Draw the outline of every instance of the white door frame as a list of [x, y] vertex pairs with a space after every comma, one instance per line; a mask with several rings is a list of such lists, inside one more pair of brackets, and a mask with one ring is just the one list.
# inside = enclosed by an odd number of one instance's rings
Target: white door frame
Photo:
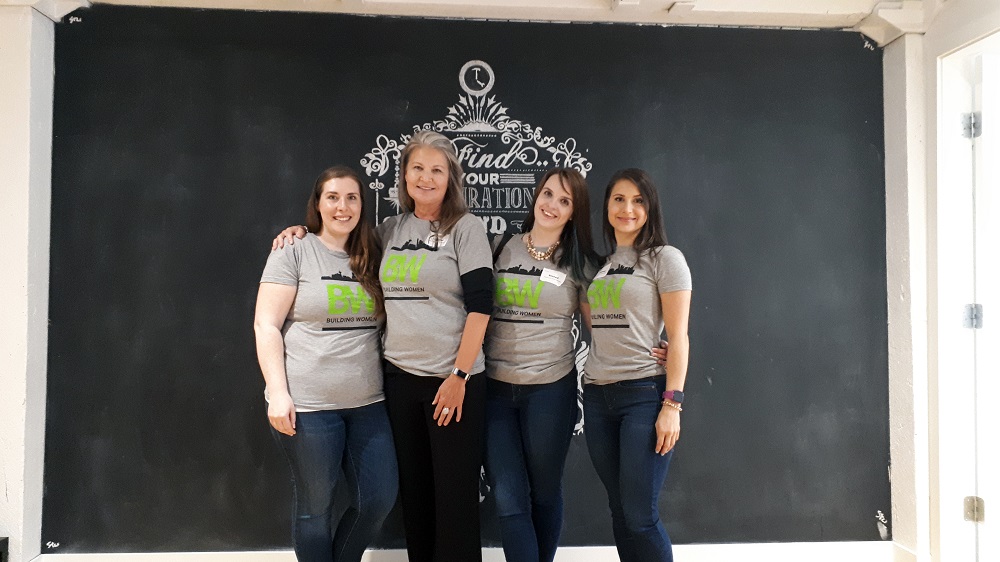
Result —
[[968, 52], [949, 58], [961, 49], [1000, 30], [1000, 4], [992, 0], [950, 0], [927, 29], [923, 42], [926, 83], [927, 170], [928, 344], [928, 377], [930, 540], [931, 559], [938, 562], [975, 560], [975, 525], [962, 519], [962, 498], [975, 492], [974, 413], [975, 391], [973, 373], [974, 335], [961, 325], [964, 305], [973, 301], [972, 191], [972, 162], [967, 140], [961, 138], [959, 114], [971, 110], [972, 95], [959, 93], [963, 84], [970, 84], [972, 77], [969, 66], [962, 59]]
[[[975, 264], [976, 302], [983, 307], [984, 315], [981, 327], [976, 330], [976, 434], [977, 494], [994, 510], [978, 524], [977, 549], [978, 559], [982, 561], [1000, 560], [1000, 521], [995, 510], [1000, 500], [1000, 383], [1000, 326], [997, 315], [1000, 310], [1000, 202], [1000, 130], [996, 127], [1000, 122], [1000, 31], [974, 44], [978, 51], [973, 59], [976, 90], [974, 109], [982, 123], [975, 137], [975, 204], [976, 260]], [[984, 316], [989, 310], [989, 322]]]
[[[975, 302], [973, 223], [973, 162], [972, 140], [963, 137], [961, 116], [973, 111], [973, 73], [969, 54], [963, 51], [938, 59], [937, 150], [938, 180], [935, 191], [937, 227], [936, 318], [933, 324], [937, 335], [937, 377], [931, 379], [930, 407], [931, 413], [932, 464], [936, 453], [939, 472], [937, 506], [932, 505], [932, 518], [936, 516], [940, 531], [940, 561], [976, 561], [976, 525], [963, 519], [964, 498], [976, 495], [975, 384], [975, 332], [964, 325], [965, 305]], [[936, 448], [934, 425], [936, 419]]]

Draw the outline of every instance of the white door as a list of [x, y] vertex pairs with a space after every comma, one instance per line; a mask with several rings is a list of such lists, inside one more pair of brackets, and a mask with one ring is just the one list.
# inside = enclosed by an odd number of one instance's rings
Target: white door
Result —
[[939, 65], [941, 93], [938, 109], [936, 207], [937, 253], [937, 379], [930, 384], [930, 405], [932, 419], [937, 421], [937, 506], [932, 505], [939, 528], [939, 545], [935, 562], [977, 562], [978, 524], [964, 520], [964, 498], [977, 496], [977, 445], [976, 330], [965, 326], [964, 310], [976, 300], [975, 268], [976, 256], [975, 158], [973, 138], [963, 132], [964, 117], [973, 113], [977, 78], [975, 62], [978, 56], [970, 47], [942, 58]]
[[974, 64], [975, 81], [973, 102], [975, 119], [979, 122], [973, 133], [972, 146], [974, 164], [973, 185], [974, 195], [975, 301], [982, 309], [981, 326], [973, 330], [975, 339], [976, 443], [976, 497], [983, 499], [977, 529], [977, 562], [1000, 561], [1000, 472], [1000, 129], [1000, 37], [984, 40], [984, 49], [976, 58]]
[[1000, 413], [1000, 34], [994, 34], [942, 59], [938, 130], [937, 233], [938, 378], [931, 394], [931, 406], [937, 417], [940, 562], [1000, 562]]

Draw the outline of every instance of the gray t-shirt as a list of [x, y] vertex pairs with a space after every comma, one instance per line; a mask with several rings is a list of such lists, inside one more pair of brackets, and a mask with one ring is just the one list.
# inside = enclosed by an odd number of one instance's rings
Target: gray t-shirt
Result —
[[561, 268], [549, 260], [536, 260], [529, 255], [521, 235], [517, 235], [510, 239], [498, 256], [494, 267], [496, 278], [495, 306], [486, 339], [486, 363], [488, 377], [512, 384], [544, 384], [554, 382], [566, 375], [573, 368], [575, 353], [572, 331], [573, 317], [581, 302], [586, 302], [586, 284], [576, 280], [567, 269]]
[[692, 289], [691, 275], [683, 254], [671, 245], [645, 251], [637, 261], [633, 247], [619, 247], [608, 259], [604, 267], [598, 271], [588, 290], [588, 298], [591, 305], [592, 333], [592, 345], [585, 369], [584, 383], [603, 384], [643, 378], [666, 373], [648, 351], [658, 343], [663, 327], [660, 294]]
[[355, 279], [350, 267], [347, 253], [331, 251], [312, 233], [302, 240], [270, 253], [260, 282], [298, 286], [295, 299], [282, 328], [285, 351], [285, 370], [290, 394], [298, 412], [352, 408], [366, 405], [383, 400], [382, 373], [380, 358], [380, 330], [384, 320], [376, 315], [374, 302]]
[[[437, 239], [432, 232], [430, 222], [408, 213], [389, 218], [378, 227], [384, 248], [380, 271], [387, 317], [384, 345], [384, 358], [404, 371], [421, 376], [446, 376], [453, 368], [467, 317], [461, 282], [461, 275], [480, 268], [491, 268], [491, 252], [482, 221], [471, 214], [464, 215], [447, 235]], [[481, 350], [470, 373], [478, 373], [484, 370], [484, 358]]]

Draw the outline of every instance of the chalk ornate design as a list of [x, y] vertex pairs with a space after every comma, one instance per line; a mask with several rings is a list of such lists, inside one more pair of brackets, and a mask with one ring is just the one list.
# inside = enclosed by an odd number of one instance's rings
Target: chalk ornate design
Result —
[[585, 176], [592, 168], [592, 164], [583, 157], [581, 152], [576, 151], [576, 142], [574, 138], [570, 138], [558, 145], [549, 151], [553, 153], [553, 158], [556, 166], [575, 169]]
[[514, 121], [507, 114], [507, 108], [501, 105], [493, 95], [488, 98], [469, 95], [459, 95], [459, 102], [455, 105], [448, 107], [448, 113], [444, 119], [431, 122], [433, 129], [440, 132], [447, 131], [474, 132], [495, 132], [505, 130], [509, 122]]
[[582, 435], [584, 430], [583, 387], [583, 383], [585, 372], [585, 365], [590, 352], [589, 345], [583, 338], [580, 317], [574, 317], [571, 333], [574, 341], [575, 355], [575, 365], [577, 369], [577, 406], [579, 414], [579, 418], [574, 427], [573, 435]]
[[[376, 139], [375, 146], [359, 161], [370, 181], [369, 187], [376, 192], [376, 216], [378, 216], [379, 198], [388, 201], [399, 213], [398, 188], [400, 173], [398, 161], [402, 150], [414, 131], [431, 130], [443, 133], [478, 133], [498, 135], [504, 145], [516, 147], [518, 164], [526, 166], [563, 167], [575, 169], [585, 176], [592, 169], [592, 165], [577, 148], [577, 141], [572, 137], [558, 143], [556, 137], [544, 135], [542, 128], [511, 117], [506, 106], [497, 100], [495, 95], [486, 96], [493, 85], [493, 73], [489, 65], [481, 61], [469, 61], [460, 71], [460, 83], [466, 92], [459, 95], [458, 103], [447, 108], [445, 118], [413, 126], [412, 133], [403, 133], [396, 140], [380, 134]], [[465, 86], [464, 80], [469, 69], [478, 67], [488, 74], [488, 81], [481, 90], [473, 90]], [[388, 190], [384, 189], [388, 179], [384, 183], [382, 179], [391, 169], [395, 172]]]
[[[385, 188], [385, 184], [381, 181], [381, 177], [387, 173], [391, 163], [397, 172], [392, 184], [394, 186], [398, 184], [398, 161], [402, 148], [409, 139], [409, 135], [401, 135], [400, 140], [393, 140], [384, 135], [379, 135], [376, 139], [376, 145], [359, 161], [367, 176], [373, 180], [367, 186], [376, 192], [375, 204], [375, 216], [379, 217], [379, 208], [380, 192]], [[394, 206], [398, 214], [399, 206], [395, 186], [389, 189], [389, 197], [383, 198]]]

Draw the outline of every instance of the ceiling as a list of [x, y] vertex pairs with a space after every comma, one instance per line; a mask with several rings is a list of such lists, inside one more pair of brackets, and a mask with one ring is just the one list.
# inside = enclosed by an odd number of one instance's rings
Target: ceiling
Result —
[[874, 0], [90, 0], [0, 0], [0, 5], [31, 5], [56, 21], [76, 9], [94, 4], [202, 8], [349, 13], [354, 14], [512, 20], [597, 22], [619, 22], [672, 25], [846, 29], [863, 33], [882, 46], [906, 32], [923, 32], [945, 0], [878, 1]]

